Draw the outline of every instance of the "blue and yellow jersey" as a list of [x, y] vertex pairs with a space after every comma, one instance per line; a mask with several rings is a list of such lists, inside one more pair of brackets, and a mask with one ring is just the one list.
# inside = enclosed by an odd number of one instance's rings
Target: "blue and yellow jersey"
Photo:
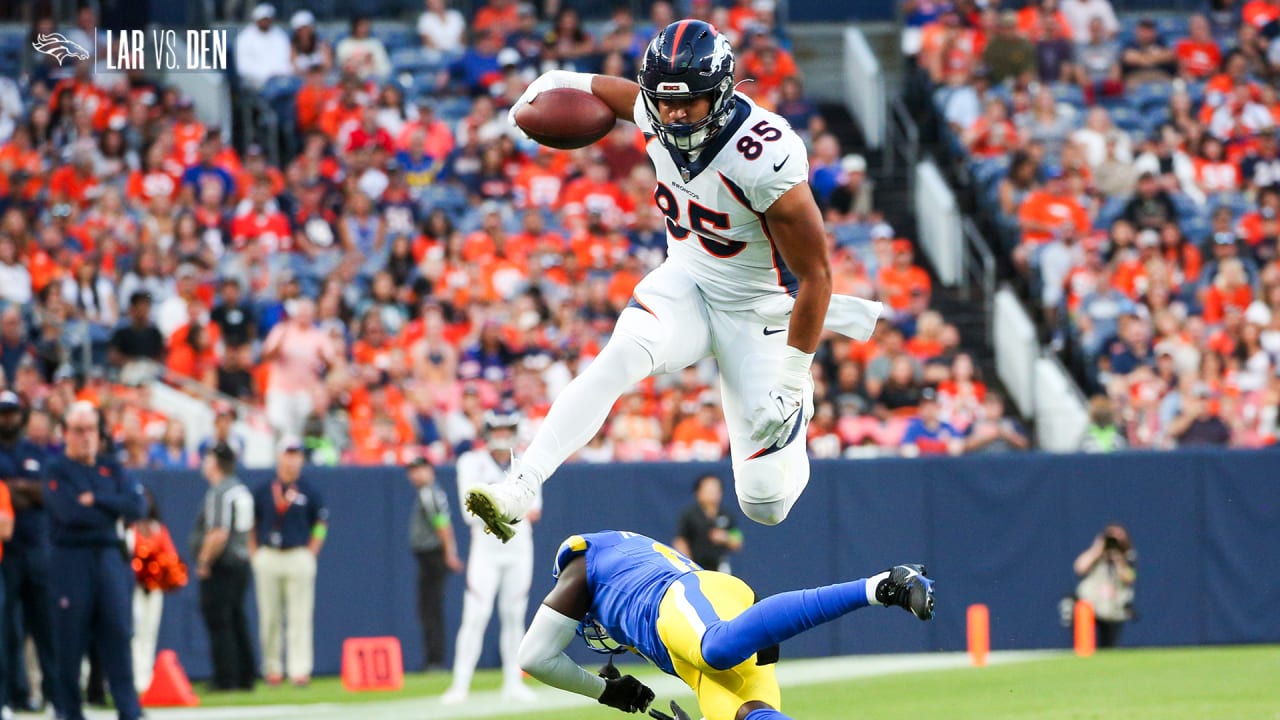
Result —
[[597, 533], [571, 536], [562, 543], [557, 553], [554, 572], [555, 577], [575, 557], [584, 556], [586, 560], [587, 580], [592, 599], [589, 613], [617, 643], [630, 647], [667, 673], [676, 675], [668, 652], [658, 635], [658, 617], [660, 604], [668, 588], [681, 576], [703, 569], [670, 547], [645, 536], [629, 532], [605, 531]]

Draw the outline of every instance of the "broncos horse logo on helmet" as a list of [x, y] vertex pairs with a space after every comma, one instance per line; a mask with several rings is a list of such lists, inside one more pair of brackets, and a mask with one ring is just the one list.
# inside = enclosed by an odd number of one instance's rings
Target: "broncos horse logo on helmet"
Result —
[[61, 66], [67, 57], [83, 60], [90, 58], [88, 51], [80, 45], [70, 40], [60, 33], [39, 34], [31, 46], [37, 51], [55, 58]]
[[[652, 40], [645, 52], [638, 78], [642, 91], [647, 116], [661, 142], [666, 146], [685, 153], [696, 151], [716, 136], [729, 121], [735, 108], [734, 85], [733, 78], [735, 61], [732, 48], [727, 38], [708, 23], [696, 20], [685, 20], [670, 24]], [[711, 108], [707, 116], [693, 123], [664, 123], [657, 106], [658, 100], [687, 100], [710, 95]]]

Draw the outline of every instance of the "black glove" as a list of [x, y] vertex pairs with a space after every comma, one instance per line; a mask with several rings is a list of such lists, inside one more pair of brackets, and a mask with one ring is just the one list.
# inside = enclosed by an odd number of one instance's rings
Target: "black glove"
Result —
[[615, 680], [621, 677], [620, 671], [616, 668], [611, 659], [606, 665], [602, 667], [598, 673], [598, 676], [606, 679], [607, 680]]
[[691, 720], [690, 716], [673, 700], [670, 705], [673, 715], [669, 716], [655, 708], [648, 711], [649, 716], [657, 720]]
[[599, 703], [609, 706], [627, 713], [643, 712], [649, 705], [655, 696], [653, 691], [631, 675], [627, 675], [614, 679], [606, 679], [606, 688], [598, 699]]

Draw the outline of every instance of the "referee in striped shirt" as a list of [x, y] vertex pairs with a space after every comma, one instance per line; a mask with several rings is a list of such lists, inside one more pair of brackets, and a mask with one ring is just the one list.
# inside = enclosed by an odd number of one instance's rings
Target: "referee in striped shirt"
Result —
[[463, 565], [456, 552], [456, 540], [452, 526], [449, 505], [445, 492], [435, 482], [434, 469], [425, 458], [417, 457], [408, 465], [408, 479], [417, 492], [410, 520], [410, 545], [418, 562], [418, 608], [424, 636], [426, 669], [444, 669], [444, 595], [445, 581], [448, 571], [461, 572]]

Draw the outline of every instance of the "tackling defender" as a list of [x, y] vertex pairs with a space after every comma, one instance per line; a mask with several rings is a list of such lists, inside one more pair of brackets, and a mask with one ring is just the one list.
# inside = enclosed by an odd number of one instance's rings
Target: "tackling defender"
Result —
[[703, 21], [685, 20], [667, 26], [649, 43], [637, 81], [554, 70], [536, 79], [512, 108], [511, 114], [545, 90], [568, 88], [594, 93], [621, 119], [636, 123], [648, 139], [648, 152], [656, 171], [655, 203], [667, 218], [668, 259], [639, 283], [608, 344], [590, 366], [561, 392], [528, 449], [502, 484], [474, 488], [465, 503], [504, 542], [554, 470], [598, 432], [612, 406], [624, 391], [647, 376], [676, 371], [711, 355], [718, 360], [738, 501], [746, 516], [770, 526], [784, 520], [810, 478], [803, 428], [813, 411], [810, 367], [823, 327], [862, 341], [869, 338], [881, 309], [880, 303], [833, 294], [822, 218], [807, 182], [808, 166], [805, 144], [783, 119], [734, 91], [734, 55], [727, 38]]
[[[644, 711], [654, 694], [633, 677], [598, 677], [575, 663], [563, 652], [578, 634], [594, 649], [606, 652], [635, 651], [668, 674], [678, 676], [694, 690], [705, 720], [785, 720], [772, 662], [779, 642], [868, 605], [900, 606], [924, 621], [933, 617], [933, 584], [921, 565], [899, 565], [867, 579], [773, 595], [756, 603], [753, 590], [737, 577], [702, 569], [675, 550], [648, 537], [630, 532], [607, 531], [570, 537], [558, 548], [553, 574], [558, 581], [537, 612], [521, 644], [518, 657], [524, 670], [544, 683], [593, 698], [626, 712]], [[687, 717], [673, 704], [677, 717]]]

